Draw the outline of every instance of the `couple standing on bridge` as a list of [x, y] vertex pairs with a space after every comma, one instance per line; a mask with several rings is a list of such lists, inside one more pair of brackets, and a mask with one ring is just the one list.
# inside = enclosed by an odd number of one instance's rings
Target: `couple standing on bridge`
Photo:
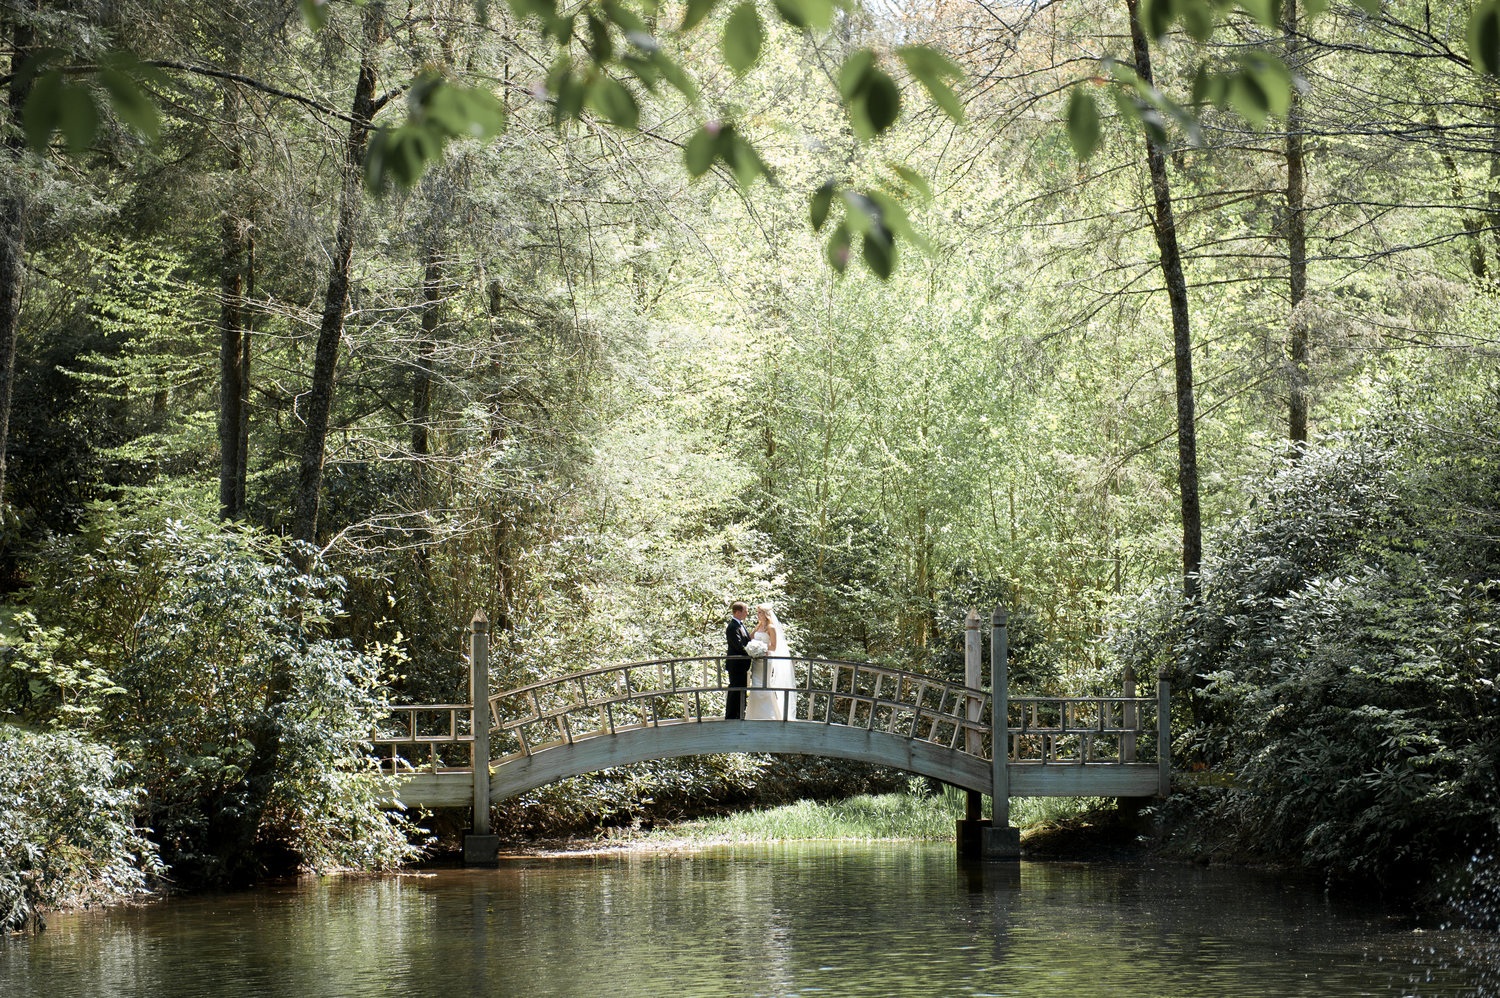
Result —
[[792, 695], [781, 691], [795, 688], [795, 679], [790, 657], [790, 648], [781, 624], [770, 604], [764, 602], [756, 607], [757, 619], [753, 633], [746, 624], [750, 608], [745, 602], [734, 602], [731, 607], [731, 617], [726, 626], [726, 667], [729, 679], [725, 718], [784, 720]]

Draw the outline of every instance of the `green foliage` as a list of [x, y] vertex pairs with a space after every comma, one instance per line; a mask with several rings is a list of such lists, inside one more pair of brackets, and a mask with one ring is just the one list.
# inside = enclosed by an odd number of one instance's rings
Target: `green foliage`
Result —
[[[1295, 88], [1303, 86], [1279, 55], [1265, 46], [1238, 53], [1227, 64], [1211, 58], [1199, 57], [1191, 70], [1192, 90], [1189, 104], [1174, 99], [1163, 89], [1140, 78], [1131, 58], [1106, 57], [1103, 61], [1104, 76], [1070, 88], [1064, 120], [1071, 145], [1079, 160], [1088, 160], [1098, 148], [1102, 137], [1096, 101], [1084, 87], [1110, 81], [1111, 93], [1122, 119], [1145, 130], [1157, 143], [1168, 142], [1167, 123], [1176, 124], [1191, 145], [1202, 145], [1202, 112], [1208, 108], [1233, 111], [1257, 128], [1287, 113]], [[1139, 18], [1147, 36], [1161, 46], [1179, 24], [1194, 44], [1201, 46], [1212, 39], [1222, 22], [1241, 11], [1265, 28], [1280, 32], [1284, 27], [1282, 0], [1141, 0]], [[1488, 15], [1482, 7], [1470, 17], [1471, 53], [1481, 46]], [[1310, 0], [1302, 5], [1308, 17], [1326, 12], [1328, 0]], [[1356, 0], [1357, 5], [1373, 15], [1379, 14], [1380, 0]], [[1475, 56], [1475, 67], [1483, 71], [1482, 58]]]
[[129, 784], [129, 772], [109, 748], [62, 733], [41, 733], [0, 722], [0, 931], [42, 926], [44, 910], [114, 900], [144, 892], [163, 871], [154, 846], [134, 823], [140, 792]]
[[221, 529], [211, 523], [145, 514], [120, 518], [100, 509], [79, 538], [57, 542], [40, 557], [26, 609], [7, 631], [8, 667], [25, 677], [24, 716], [67, 726], [114, 747], [144, 791], [143, 817], [175, 880], [185, 884], [238, 881], [279, 848], [291, 849], [305, 865], [386, 866], [412, 855], [400, 823], [381, 809], [393, 799], [390, 785], [361, 768], [362, 745], [382, 709], [378, 662], [323, 634], [337, 607], [337, 580], [297, 574], [287, 567], [276, 543], [251, 531]]
[[1495, 609], [1494, 579], [1500, 566], [1491, 544], [1462, 521], [1471, 516], [1490, 523], [1498, 513], [1493, 488], [1500, 454], [1483, 428], [1494, 418], [1496, 399], [1482, 396], [1437, 401], [1423, 416], [1391, 411], [1352, 437], [1309, 450], [1257, 489], [1252, 510], [1216, 536], [1204, 568], [1202, 603], [1182, 621], [1171, 610], [1147, 610], [1119, 651], [1142, 672], [1161, 663], [1159, 649], [1175, 645], [1179, 681], [1194, 676], [1206, 684], [1194, 729], [1181, 739], [1190, 754], [1233, 776], [1233, 789], [1213, 798], [1212, 813], [1262, 851], [1333, 873], [1396, 883], [1434, 868], [1456, 853], [1484, 847], [1500, 826], [1500, 616]]
[[[370, 141], [365, 160], [365, 179], [371, 190], [380, 191], [390, 182], [405, 190], [416, 184], [429, 164], [440, 160], [448, 142], [457, 139], [487, 140], [501, 131], [505, 125], [504, 106], [489, 89], [461, 84], [430, 71], [418, 77], [408, 92], [408, 118], [402, 125], [376, 131]], [[623, 116], [607, 115], [617, 124], [634, 127], [634, 112], [627, 114], [614, 107]], [[629, 107], [633, 109], [633, 99], [624, 94]]]

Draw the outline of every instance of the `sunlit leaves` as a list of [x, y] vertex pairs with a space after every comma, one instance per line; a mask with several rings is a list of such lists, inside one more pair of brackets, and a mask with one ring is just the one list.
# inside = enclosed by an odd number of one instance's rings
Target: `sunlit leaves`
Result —
[[370, 141], [365, 164], [366, 182], [372, 189], [380, 190], [389, 182], [404, 189], [414, 185], [430, 163], [439, 159], [449, 141], [462, 138], [487, 139], [502, 130], [505, 124], [503, 104], [484, 88], [459, 85], [437, 74], [427, 74], [415, 82], [408, 96], [408, 121], [394, 128], [377, 131]]
[[1490, 74], [1500, 74], [1500, 0], [1484, 0], [1474, 11], [1468, 24], [1467, 37], [1470, 58], [1475, 69], [1480, 72]]

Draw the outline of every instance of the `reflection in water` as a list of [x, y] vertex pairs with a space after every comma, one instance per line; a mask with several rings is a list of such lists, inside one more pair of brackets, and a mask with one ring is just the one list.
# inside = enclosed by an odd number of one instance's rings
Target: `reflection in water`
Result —
[[0, 942], [0, 996], [197, 996], [490, 995], [501, 996], [979, 995], [1138, 994], [1196, 996], [1412, 995], [1427, 998], [1500, 994], [1472, 939], [1445, 932], [1418, 932], [1390, 917], [1339, 906], [1315, 892], [1250, 873], [1169, 866], [955, 863], [951, 846], [794, 845], [680, 854], [515, 862], [496, 870], [450, 870], [386, 878], [308, 880], [242, 895], [189, 898], [147, 908], [55, 917], [41, 938]]

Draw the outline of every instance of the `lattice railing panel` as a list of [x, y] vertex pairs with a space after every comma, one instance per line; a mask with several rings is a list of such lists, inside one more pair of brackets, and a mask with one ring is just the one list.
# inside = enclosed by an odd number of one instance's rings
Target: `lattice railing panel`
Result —
[[1009, 700], [1010, 761], [1050, 764], [1117, 763], [1153, 762], [1158, 758], [1156, 730], [1157, 700], [1153, 697], [1120, 697], [1054, 698], [1014, 697]]

